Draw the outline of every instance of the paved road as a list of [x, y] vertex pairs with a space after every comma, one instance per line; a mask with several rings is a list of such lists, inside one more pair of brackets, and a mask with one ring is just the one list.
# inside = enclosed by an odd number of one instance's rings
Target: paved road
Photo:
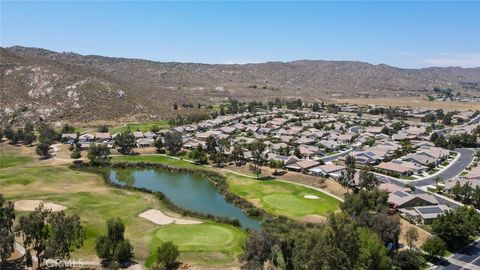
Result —
[[351, 152], [354, 149], [352, 148], [349, 149], [344, 151], [340, 153], [333, 155], [320, 158], [322, 160], [326, 163], [327, 162], [331, 162], [339, 158], [340, 157], [344, 156]]
[[[435, 183], [434, 179], [438, 176], [444, 181], [457, 177], [465, 168], [467, 168], [474, 158], [475, 151], [471, 149], [463, 148], [458, 148], [454, 150], [460, 153], [460, 157], [450, 166], [438, 174], [434, 176], [428, 177], [424, 179], [416, 181], [406, 180], [399, 179], [383, 175], [377, 178], [382, 182], [395, 184], [403, 187], [406, 183], [410, 183], [414, 184], [416, 188], [415, 193], [419, 194], [426, 193], [425, 187], [429, 185], [434, 185]], [[431, 194], [440, 202], [438, 203], [447, 205], [452, 208], [456, 208], [463, 205], [462, 204], [449, 199], [437, 194]]]
[[462, 171], [468, 167], [474, 158], [475, 150], [466, 148], [458, 148], [454, 150], [460, 153], [460, 157], [452, 164], [437, 175], [428, 177], [421, 180], [404, 180], [391, 177], [385, 175], [381, 176], [378, 176], [378, 179], [383, 182], [390, 182], [396, 184], [400, 186], [404, 186], [404, 184], [411, 183], [418, 187], [422, 187], [435, 184], [435, 180], [434, 179], [438, 176], [444, 181], [457, 177]]
[[444, 181], [454, 178], [459, 175], [462, 171], [468, 167], [474, 158], [475, 150], [467, 148], [458, 148], [454, 150], [460, 153], [461, 155], [457, 161], [446, 169], [441, 172], [435, 176], [429, 177], [425, 179], [419, 181], [415, 181], [415, 186], [425, 186], [435, 184], [434, 179], [438, 176]]
[[433, 269], [440, 270], [480, 270], [480, 239], [456, 253], [452, 256], [446, 258], [440, 262], [439, 261], [438, 266]]

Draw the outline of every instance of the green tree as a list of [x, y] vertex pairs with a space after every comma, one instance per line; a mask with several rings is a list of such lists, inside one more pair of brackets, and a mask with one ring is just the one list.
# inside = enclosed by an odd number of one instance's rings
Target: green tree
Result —
[[208, 159], [206, 154], [205, 153], [201, 144], [198, 144], [196, 148], [192, 151], [190, 153], [190, 158], [191, 158], [198, 164], [206, 164], [208, 163]]
[[168, 151], [170, 155], [177, 155], [180, 151], [183, 145], [182, 137], [182, 133], [177, 131], [170, 131], [172, 132], [167, 132], [165, 135], [164, 141], [165, 147]]
[[271, 256], [271, 249], [274, 243], [274, 241], [270, 235], [264, 231], [259, 232], [255, 231], [251, 231], [248, 236], [244, 244], [244, 250], [243, 259], [245, 262], [243, 268], [248, 269], [262, 269], [264, 264]]
[[365, 228], [358, 228], [359, 234], [359, 242], [360, 246], [359, 253], [360, 253], [358, 265], [362, 267], [358, 269], [369, 269], [374, 270], [391, 269], [391, 261], [388, 255], [387, 250], [378, 235], [371, 231]]
[[220, 152], [216, 152], [212, 154], [211, 153], [210, 157], [213, 162], [214, 163], [216, 167], [223, 167], [226, 162], [228, 161], [227, 157], [224, 153]]
[[78, 215], [66, 216], [63, 210], [59, 212], [53, 212], [49, 214], [47, 219], [49, 234], [49, 236], [45, 250], [45, 254], [47, 258], [70, 258], [71, 252], [83, 246], [83, 242], [86, 238], [86, 236], [82, 226], [80, 218]]
[[177, 246], [171, 242], [164, 242], [157, 248], [156, 255], [156, 263], [165, 265], [167, 268], [171, 268], [175, 265], [180, 253]]
[[255, 174], [257, 179], [259, 178], [262, 172], [262, 170], [260, 166], [255, 166], [257, 165], [250, 164], [249, 166], [249, 170], [254, 174]]
[[108, 155], [110, 155], [110, 150], [107, 145], [102, 144], [98, 144], [92, 143], [89, 148], [88, 152], [87, 157], [92, 163], [99, 162], [103, 162], [108, 160]]
[[340, 208], [352, 216], [359, 216], [363, 213], [376, 212], [382, 212], [388, 208], [388, 192], [376, 188], [370, 191], [366, 190], [361, 190], [356, 193], [346, 194], [345, 199]]
[[218, 144], [216, 138], [214, 136], [210, 135], [206, 140], [206, 149], [207, 153], [212, 154], [216, 153], [217, 151]]
[[128, 240], [124, 239], [119, 241], [114, 248], [113, 259], [118, 262], [121, 262], [130, 260], [133, 256], [133, 247]]
[[425, 261], [420, 253], [416, 251], [409, 249], [411, 250], [400, 251], [396, 253], [393, 259], [393, 265], [398, 268], [396, 269], [407, 270], [419, 270], [423, 269], [423, 265], [425, 264]]
[[13, 137], [15, 132], [10, 125], [8, 125], [4, 128], [3, 132], [5, 137], [9, 140], [11, 140]]
[[68, 124], [64, 124], [62, 127], [61, 131], [62, 135], [64, 133], [75, 133], [75, 127]]
[[284, 166], [284, 162], [282, 160], [278, 160], [270, 159], [269, 162], [269, 167], [274, 169], [274, 175], [278, 175], [278, 170], [283, 168]]
[[440, 257], [444, 256], [447, 250], [447, 248], [445, 243], [442, 239], [437, 236], [433, 236], [433, 237], [428, 238], [422, 246], [421, 248], [427, 253], [428, 253], [431, 258]]
[[152, 125], [149, 130], [152, 132], [156, 133], [160, 131], [160, 127], [157, 125]]
[[345, 162], [346, 168], [346, 169], [341, 175], [339, 178], [339, 183], [344, 187], [347, 189], [347, 193], [349, 193], [349, 188], [353, 186], [355, 182], [354, 183], [354, 178], [356, 171], [355, 167], [356, 167], [355, 163], [355, 158], [347, 154]]
[[41, 142], [36, 145], [36, 153], [40, 156], [44, 157], [48, 157], [49, 155], [50, 144], [42, 142]]
[[411, 248], [415, 248], [415, 243], [418, 239], [418, 229], [415, 227], [412, 226], [408, 228], [406, 232], [406, 239], [407, 245]]
[[135, 137], [132, 132], [128, 129], [126, 131], [118, 134], [115, 139], [115, 143], [118, 148], [119, 148], [119, 152], [123, 154], [127, 154], [127, 155], [132, 153], [132, 149], [136, 146], [136, 142]]
[[15, 219], [15, 213], [13, 203], [5, 201], [2, 194], [0, 192], [0, 266], [10, 257], [14, 250], [14, 243], [15, 239], [14, 230], [13, 224]]
[[469, 243], [472, 239], [480, 234], [480, 214], [473, 208], [467, 206], [463, 206], [451, 211], [448, 211], [441, 215], [435, 220], [433, 222], [431, 226], [434, 234], [441, 238], [446, 243], [448, 248], [454, 250], [458, 249]]
[[359, 185], [360, 187], [370, 191], [371, 190], [372, 190], [378, 186], [379, 182], [377, 178], [374, 174], [364, 170], [363, 169], [360, 173], [359, 178]]
[[41, 156], [46, 157], [49, 155], [48, 151], [53, 141], [57, 139], [58, 135], [55, 130], [44, 123], [40, 123], [37, 127], [38, 137], [38, 142], [36, 148], [36, 153]]
[[237, 144], [235, 144], [232, 152], [230, 155], [230, 159], [235, 162], [236, 166], [237, 166], [241, 165], [244, 161], [244, 157], [243, 150], [241, 146]]
[[31, 123], [27, 122], [24, 127], [23, 132], [23, 140], [24, 144], [29, 145], [31, 145], [36, 139], [36, 137], [34, 133], [34, 127]]
[[109, 126], [107, 125], [99, 125], [97, 128], [97, 132], [99, 132], [104, 133], [109, 132]]
[[43, 204], [42, 204], [32, 212], [25, 216], [20, 216], [18, 224], [14, 230], [23, 238], [23, 243], [25, 248], [32, 248], [35, 252], [38, 259], [39, 264], [41, 264], [45, 258], [44, 252], [46, 247], [49, 236], [49, 232], [48, 227], [46, 223], [46, 219], [51, 212], [51, 210], [44, 208]]
[[250, 170], [256, 175], [257, 179], [261, 173], [261, 167], [259, 167], [265, 163], [265, 157], [264, 153], [265, 149], [265, 144], [261, 141], [254, 141], [250, 146], [250, 150], [252, 154], [252, 160], [253, 166], [250, 166]]
[[98, 236], [96, 242], [95, 249], [98, 257], [104, 260], [113, 260], [119, 262], [126, 261], [130, 260], [133, 256], [133, 248], [128, 239], [124, 239], [125, 226], [122, 221], [118, 218], [112, 218], [107, 221], [107, 234]]
[[164, 152], [163, 148], [164, 146], [163, 142], [161, 138], [162, 137], [156, 137], [158, 138], [154, 141], [154, 145], [155, 147], [157, 152], [160, 153]]

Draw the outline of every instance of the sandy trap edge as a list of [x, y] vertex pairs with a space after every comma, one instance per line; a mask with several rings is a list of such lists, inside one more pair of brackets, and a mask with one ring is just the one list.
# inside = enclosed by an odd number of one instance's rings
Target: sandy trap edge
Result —
[[65, 206], [53, 203], [48, 202], [44, 202], [41, 200], [19, 200], [14, 203], [14, 209], [17, 211], [34, 211], [42, 202], [43, 204], [45, 209], [49, 209], [55, 212], [64, 210], [68, 209]]
[[319, 197], [315, 195], [305, 195], [304, 198], [309, 199], [319, 199]]
[[141, 217], [150, 221], [156, 224], [162, 225], [173, 224], [171, 223], [178, 224], [198, 224], [202, 223], [201, 221], [186, 219], [177, 218], [171, 217], [158, 210], [154, 209], [150, 209], [138, 215]]

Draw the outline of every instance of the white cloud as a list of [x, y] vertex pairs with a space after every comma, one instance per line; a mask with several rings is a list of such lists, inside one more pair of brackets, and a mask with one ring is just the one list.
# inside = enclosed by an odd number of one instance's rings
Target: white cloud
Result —
[[421, 62], [430, 66], [437, 66], [442, 67], [457, 66], [467, 68], [480, 67], [480, 53], [440, 53], [432, 57], [421, 60]]

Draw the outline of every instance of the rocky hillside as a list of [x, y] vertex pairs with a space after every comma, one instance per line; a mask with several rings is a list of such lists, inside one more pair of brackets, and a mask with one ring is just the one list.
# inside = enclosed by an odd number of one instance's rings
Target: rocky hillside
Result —
[[73, 53], [58, 53], [42, 49], [21, 47], [0, 48], [1, 57], [0, 62], [1, 69], [0, 86], [0, 116], [4, 119], [43, 118], [49, 120], [65, 119], [79, 121], [115, 119], [124, 117], [148, 118], [165, 116], [170, 113], [171, 103], [209, 103], [221, 101], [230, 97], [247, 100], [251, 99], [292, 98], [325, 99], [329, 98], [419, 96], [430, 94], [433, 87], [450, 88], [462, 95], [480, 95], [480, 68], [468, 69], [454, 67], [448, 68], [402, 69], [384, 65], [372, 65], [367, 63], [346, 61], [314, 61], [272, 62], [257, 64], [235, 65], [215, 65], [188, 63], [165, 63], [134, 59], [112, 58], [97, 56], [85, 56]]

